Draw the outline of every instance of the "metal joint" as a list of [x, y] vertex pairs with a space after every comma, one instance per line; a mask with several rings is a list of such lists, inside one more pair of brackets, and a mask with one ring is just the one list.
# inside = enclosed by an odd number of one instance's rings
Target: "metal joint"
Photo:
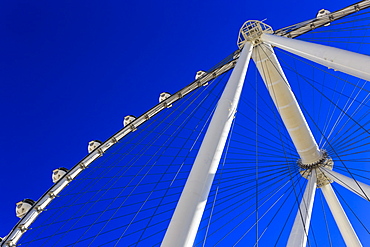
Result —
[[300, 173], [303, 177], [307, 179], [313, 169], [315, 169], [316, 173], [317, 183], [317, 187], [319, 188], [333, 182], [333, 181], [324, 174], [320, 169], [321, 167], [326, 168], [332, 170], [333, 168], [334, 163], [332, 159], [328, 154], [326, 150], [322, 149], [321, 148], [322, 157], [320, 160], [311, 164], [303, 164], [300, 158], [297, 162], [298, 166], [302, 169]]
[[137, 130], [137, 129], [132, 123], [130, 126], [131, 131], [133, 132]]
[[56, 194], [52, 191], [51, 190], [48, 194], [51, 199], [54, 199], [56, 196]]
[[24, 224], [20, 224], [18, 227], [18, 229], [20, 229], [22, 233], [23, 233], [28, 230], [27, 226], [26, 228]]
[[37, 213], [41, 213], [43, 210], [44, 212], [44, 210], [41, 205], [37, 205], [39, 206], [35, 206], [37, 207], [35, 208], [37, 212]]
[[70, 182], [74, 179], [69, 175], [67, 177], [66, 175], [66, 179], [69, 183]]
[[333, 162], [330, 156], [328, 155], [326, 150], [325, 149], [321, 149], [320, 151], [322, 155], [322, 158], [319, 160], [313, 163], [307, 164], [303, 164], [301, 159], [298, 159], [297, 162], [298, 166], [303, 169], [308, 169], [322, 167], [326, 167], [330, 169], [332, 169], [333, 165]]
[[88, 166], [84, 163], [82, 161], [79, 165], [81, 169], [86, 169], [87, 167]]
[[8, 247], [13, 247], [17, 246], [14, 242], [10, 240], [11, 241], [7, 241], [6, 244]]
[[97, 150], [100, 156], [101, 156], [105, 153], [104, 152], [101, 148], [97, 148], [99, 149]]

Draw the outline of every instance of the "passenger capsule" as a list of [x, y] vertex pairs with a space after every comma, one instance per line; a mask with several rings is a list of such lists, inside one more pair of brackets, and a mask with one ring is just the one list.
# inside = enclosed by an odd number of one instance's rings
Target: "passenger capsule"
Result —
[[125, 127], [135, 120], [136, 118], [136, 117], [132, 115], [128, 115], [124, 117], [124, 119], [123, 123], [124, 127]]
[[[316, 18], [320, 18], [319, 19], [324, 17], [330, 14], [331, 13], [330, 11], [325, 9], [322, 9], [318, 11]], [[327, 23], [323, 26], [328, 26], [330, 25], [330, 21], [329, 23]]]
[[196, 81], [197, 79], [202, 77], [207, 74], [205, 71], [203, 71], [201, 70], [197, 72], [195, 77]]
[[[160, 94], [159, 99], [159, 103], [160, 103], [165, 100], [169, 98], [171, 95], [171, 94], [167, 92], [164, 92]], [[172, 107], [172, 104], [168, 105], [167, 104], [167, 108]]]
[[52, 180], [54, 184], [55, 183], [59, 181], [68, 171], [69, 170], [63, 167], [53, 170], [52, 176]]
[[17, 203], [16, 204], [16, 216], [20, 218], [22, 218], [32, 207], [35, 203], [35, 201], [31, 199], [25, 199]]
[[98, 140], [92, 140], [94, 141], [90, 141], [88, 144], [88, 153], [91, 153], [92, 152], [102, 144], [102, 142]]

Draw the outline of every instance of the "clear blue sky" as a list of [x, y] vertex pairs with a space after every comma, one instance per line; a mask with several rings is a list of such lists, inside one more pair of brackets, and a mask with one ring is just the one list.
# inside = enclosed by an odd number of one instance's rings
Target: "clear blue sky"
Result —
[[2, 173], [0, 181], [0, 192], [2, 196], [0, 207], [0, 236], [5, 236], [17, 221], [15, 214], [15, 203], [25, 198], [37, 199], [52, 185], [51, 174], [53, 169], [63, 166], [69, 168], [86, 155], [88, 141], [95, 139], [104, 140], [121, 128], [123, 117], [128, 114], [139, 115], [157, 103], [159, 93], [164, 91], [175, 92], [192, 81], [197, 70], [207, 70], [235, 50], [238, 29], [248, 19], [264, 20], [275, 29], [315, 17], [318, 10], [324, 8], [334, 11], [346, 6], [350, 2], [329, 0], [317, 1], [294, 1], [290, 0], [261, 2], [255, 1], [193, 1], [59, 1], [1, 0], [0, 6], [0, 103], [2, 107], [0, 135], [0, 162]]

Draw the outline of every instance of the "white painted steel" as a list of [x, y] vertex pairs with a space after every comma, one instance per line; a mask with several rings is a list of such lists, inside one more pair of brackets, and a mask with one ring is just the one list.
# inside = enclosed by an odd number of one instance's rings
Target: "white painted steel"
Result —
[[362, 245], [357, 236], [343, 209], [341, 205], [332, 188], [331, 184], [328, 184], [323, 186], [322, 185], [321, 189], [328, 204], [331, 212], [332, 213], [337, 225], [344, 240], [347, 246], [355, 247], [359, 246], [363, 246]]
[[315, 169], [311, 169], [313, 170], [308, 178], [308, 182], [297, 213], [295, 219], [290, 235], [288, 240], [287, 247], [304, 247], [306, 246], [310, 223], [312, 212], [313, 205], [316, 189], [316, 174]]
[[333, 180], [342, 186], [351, 191], [364, 198], [365, 200], [370, 201], [370, 186], [361, 182], [357, 181], [352, 178], [346, 176], [339, 173], [323, 167], [319, 169], [322, 170], [327, 177]]
[[325, 66], [332, 69], [336, 70], [361, 78], [365, 80], [370, 81], [370, 56], [365, 55], [328, 46], [316, 44], [308, 42], [282, 37], [275, 35], [267, 34], [263, 34], [261, 37], [262, 40], [267, 43], [280, 48], [284, 50], [305, 58]]
[[230, 129], [239, 100], [245, 78], [246, 72], [251, 55], [253, 46], [247, 41], [226, 86], [218, 102], [217, 106], [194, 163], [168, 228], [161, 246], [166, 247], [171, 247], [192, 246], [203, 214], [210, 188], [212, 184]]
[[302, 164], [311, 164], [318, 161], [322, 158], [322, 155], [307, 123], [299, 106], [276, 56], [271, 45], [265, 44], [260, 44], [254, 48], [252, 57], [278, 110], [283, 121], [302, 160]]

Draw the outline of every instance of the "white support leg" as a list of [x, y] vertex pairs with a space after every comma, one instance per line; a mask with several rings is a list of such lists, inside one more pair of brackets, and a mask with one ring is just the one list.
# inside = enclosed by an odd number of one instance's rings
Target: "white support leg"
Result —
[[322, 155], [307, 123], [292, 91], [278, 60], [277, 59], [271, 45], [265, 44], [260, 44], [254, 48], [252, 56], [262, 78], [279, 112], [281, 117], [300, 156], [303, 164], [311, 164], [319, 161], [322, 157]]
[[262, 41], [292, 53], [310, 60], [330, 68], [361, 78], [365, 80], [370, 81], [370, 56], [365, 55], [336, 48], [328, 46], [311, 43], [294, 39], [291, 39], [279, 36], [264, 33], [261, 37]]
[[311, 216], [316, 189], [316, 174], [315, 169], [311, 169], [313, 170], [308, 178], [308, 182], [297, 213], [290, 235], [288, 240], [287, 247], [305, 247], [307, 242], [307, 238], [309, 230]]
[[161, 246], [168, 247], [173, 247], [192, 246], [194, 241], [205, 206], [210, 189], [225, 145], [236, 110], [238, 104], [253, 46], [248, 41], [244, 47], [235, 67], [220, 99], [202, 143], [187, 181]]
[[327, 177], [333, 180], [342, 186], [351, 191], [364, 198], [365, 200], [370, 201], [370, 186], [361, 182], [357, 181], [352, 178], [346, 176], [334, 171], [330, 170], [326, 168], [323, 167], [319, 169], [322, 170]]
[[332, 188], [330, 182], [329, 184], [322, 186], [321, 189], [332, 213], [337, 225], [344, 240], [347, 246], [355, 247], [359, 246], [363, 246], [362, 245], [357, 236], [343, 209], [334, 192]]

